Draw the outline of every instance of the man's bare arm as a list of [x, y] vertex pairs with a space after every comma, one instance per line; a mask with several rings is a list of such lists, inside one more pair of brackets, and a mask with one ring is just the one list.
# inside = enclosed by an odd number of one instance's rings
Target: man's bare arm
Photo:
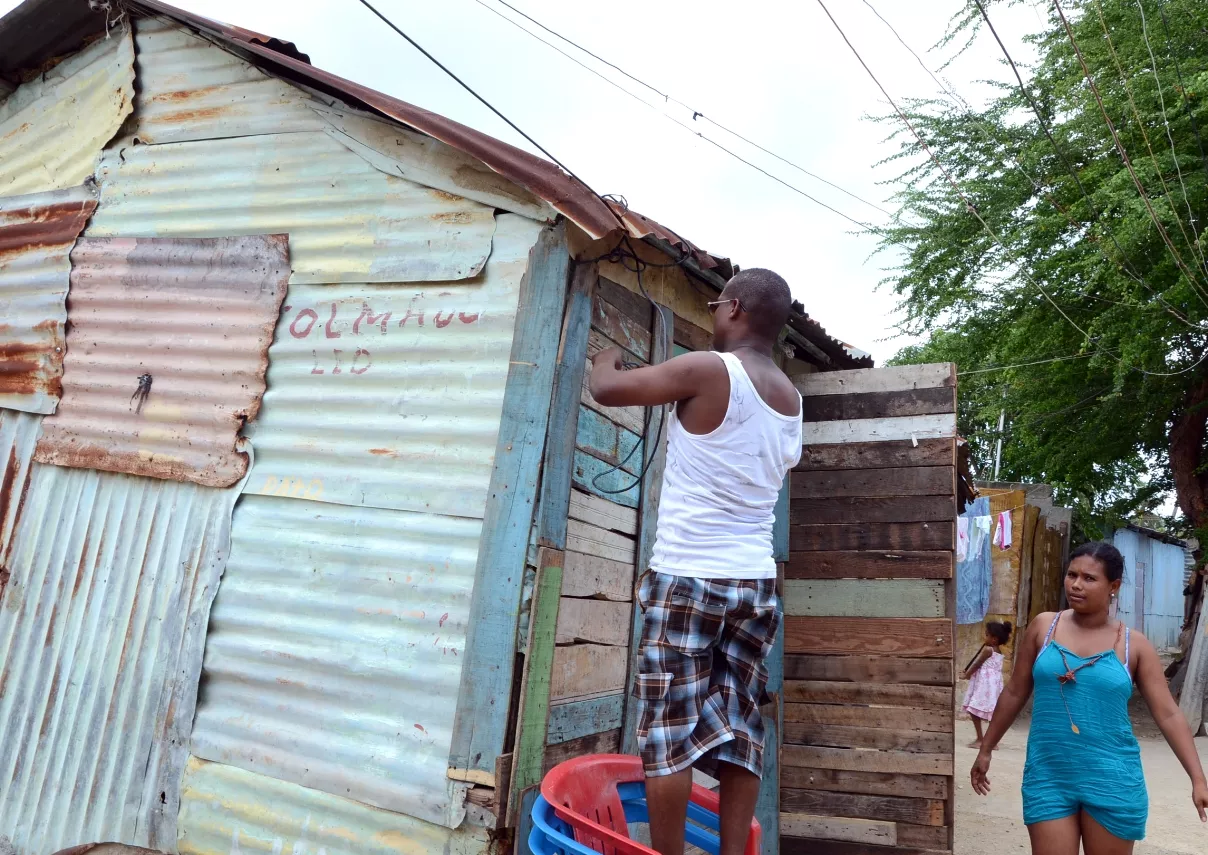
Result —
[[696, 396], [707, 388], [728, 380], [724, 363], [713, 354], [700, 352], [684, 354], [657, 365], [626, 370], [622, 370], [622, 352], [617, 348], [610, 348], [597, 354], [593, 361], [589, 385], [592, 396], [600, 405], [614, 407], [641, 406], [656, 406], [685, 400]]

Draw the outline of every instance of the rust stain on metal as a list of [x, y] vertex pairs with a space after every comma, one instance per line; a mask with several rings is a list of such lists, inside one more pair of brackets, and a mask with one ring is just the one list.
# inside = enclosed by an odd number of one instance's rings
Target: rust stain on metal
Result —
[[97, 206], [90, 190], [81, 187], [69, 190], [0, 199], [0, 305], [5, 306], [4, 324], [0, 324], [0, 406], [28, 412], [53, 413], [60, 397], [64, 350], [65, 303], [69, 282], [69, 251]]
[[290, 273], [287, 235], [270, 235], [207, 239], [81, 238], [72, 254], [70, 328], [64, 369], [62, 402], [56, 415], [45, 420], [35, 454], [37, 461], [63, 466], [104, 470], [225, 488], [234, 484], [247, 472], [247, 458], [235, 445], [242, 426], [257, 417], [265, 387], [268, 352]]

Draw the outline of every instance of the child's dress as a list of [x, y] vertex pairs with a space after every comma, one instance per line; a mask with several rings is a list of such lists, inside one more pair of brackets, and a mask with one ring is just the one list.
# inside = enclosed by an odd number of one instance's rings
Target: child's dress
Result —
[[1003, 690], [1003, 681], [1002, 670], [1004, 658], [1000, 652], [990, 652], [992, 653], [971, 677], [962, 707], [964, 711], [983, 720], [991, 720], [998, 699]]

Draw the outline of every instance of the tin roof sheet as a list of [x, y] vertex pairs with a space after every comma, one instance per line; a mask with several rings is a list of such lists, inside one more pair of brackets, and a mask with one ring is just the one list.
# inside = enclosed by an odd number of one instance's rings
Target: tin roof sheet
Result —
[[13, 536], [27, 496], [29, 471], [31, 466], [34, 448], [40, 428], [41, 417], [11, 410], [0, 409], [0, 598], [9, 578]]
[[247, 458], [236, 450], [237, 434], [259, 412], [269, 347], [289, 275], [289, 240], [284, 234], [212, 239], [82, 238], [71, 253], [71, 317], [61, 403], [57, 414], [45, 420], [35, 459], [46, 463], [189, 481], [212, 487], [229, 487], [247, 472]]
[[193, 759], [189, 761], [183, 784], [178, 851], [185, 855], [279, 855], [283, 852], [299, 855], [483, 855], [491, 843], [486, 830], [465, 825], [455, 831], [402, 815], [230, 766]]
[[86, 186], [69, 189], [0, 199], [0, 407], [44, 414], [55, 412], [60, 397], [64, 355], [64, 337], [70, 270], [69, 251], [97, 205], [93, 194]]
[[383, 173], [321, 131], [109, 148], [98, 170], [102, 200], [87, 232], [88, 236], [209, 237], [249, 234], [289, 233], [294, 283], [449, 281], [472, 277], [480, 271], [490, 251], [495, 222], [492, 208]]
[[247, 491], [268, 495], [292, 496], [337, 503], [430, 512], [481, 519], [484, 510], [501, 414], [521, 280], [528, 266], [528, 253], [543, 225], [518, 215], [500, 213], [489, 262], [476, 279], [417, 286], [329, 285], [291, 285], [270, 353], [268, 385], [260, 418], [246, 429], [258, 453]]
[[[133, 108], [134, 50], [129, 28], [121, 26], [105, 37], [22, 85], [0, 103], [0, 196], [31, 194], [76, 186], [92, 175], [100, 150], [111, 140]], [[0, 48], [0, 56], [6, 52], [6, 46]]]
[[169, 850], [174, 848], [177, 798], [194, 710], [208, 612], [226, 556], [231, 510], [239, 489], [219, 490], [175, 482], [34, 464], [27, 499], [14, 538], [9, 581], [0, 604], [0, 748], [0, 827], [22, 855], [40, 855], [85, 841], [109, 840]]
[[465, 816], [465, 785], [448, 780], [447, 773], [481, 522], [433, 514], [348, 507], [296, 499], [245, 495], [235, 511], [230, 558], [212, 614], [205, 658], [204, 689], [191, 744], [194, 755], [455, 828]]

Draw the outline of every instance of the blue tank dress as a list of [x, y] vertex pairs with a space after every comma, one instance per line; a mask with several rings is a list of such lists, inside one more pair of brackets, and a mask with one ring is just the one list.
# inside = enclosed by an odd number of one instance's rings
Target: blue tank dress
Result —
[[[1138, 743], [1134, 735], [1127, 706], [1134, 686], [1128, 666], [1130, 633], [1126, 628], [1124, 663], [1112, 649], [1096, 657], [1079, 657], [1051, 639], [1060, 615], [1052, 623], [1033, 668], [1034, 704], [1022, 790], [1025, 825], [1063, 818], [1084, 810], [1113, 836], [1127, 841], [1144, 839], [1148, 812], [1148, 799]], [[1057, 676], [1065, 674], [1068, 668], [1076, 669], [1075, 680], [1062, 683]], [[1071, 727], [1071, 719], [1078, 729], [1076, 734]]]

